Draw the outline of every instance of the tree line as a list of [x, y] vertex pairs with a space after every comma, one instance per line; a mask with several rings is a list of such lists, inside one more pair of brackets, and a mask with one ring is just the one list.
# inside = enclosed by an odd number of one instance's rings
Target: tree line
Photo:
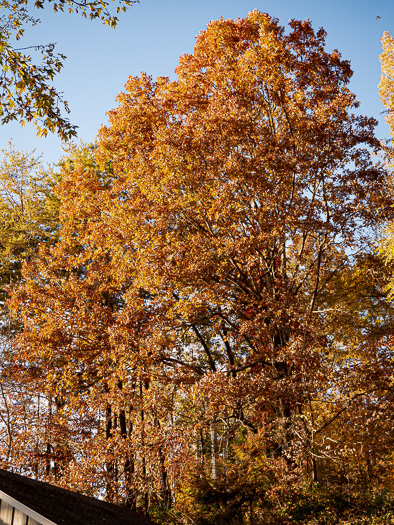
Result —
[[[162, 524], [383, 524], [393, 522], [393, 423], [392, 276], [393, 232], [392, 149], [374, 136], [375, 120], [355, 113], [359, 103], [348, 87], [353, 70], [338, 52], [325, 50], [325, 31], [314, 31], [310, 22], [291, 20], [289, 32], [269, 15], [254, 10], [245, 19], [213, 21], [197, 38], [193, 54], [181, 55], [176, 78], [130, 77], [94, 146], [71, 147], [54, 172], [39, 171], [37, 159], [11, 149], [0, 171], [2, 228], [1, 265], [2, 312], [1, 455], [3, 467], [133, 508]], [[389, 125], [393, 126], [394, 42], [387, 33], [383, 39], [381, 94]]]

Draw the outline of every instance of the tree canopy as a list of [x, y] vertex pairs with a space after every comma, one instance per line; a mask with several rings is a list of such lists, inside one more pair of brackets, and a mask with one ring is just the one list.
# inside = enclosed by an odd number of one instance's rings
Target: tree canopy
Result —
[[392, 514], [393, 370], [391, 339], [393, 311], [384, 291], [390, 276], [376, 250], [377, 232], [394, 217], [387, 168], [375, 159], [382, 149], [374, 134], [376, 120], [353, 113], [359, 104], [348, 86], [353, 71], [337, 50], [326, 52], [324, 30], [314, 31], [310, 22], [291, 20], [289, 32], [268, 15], [253, 10], [245, 19], [214, 21], [198, 35], [193, 54], [181, 56], [176, 79], [131, 76], [94, 148], [74, 148], [63, 163], [55, 192], [60, 202], [60, 236], [55, 244], [46, 243], [24, 267], [21, 282], [12, 288], [10, 309], [24, 328], [12, 344], [11, 376], [25, 387], [16, 394], [12, 417], [3, 412], [4, 458], [18, 469], [89, 494], [97, 493], [142, 511], [161, 523], [194, 524], [386, 523]]

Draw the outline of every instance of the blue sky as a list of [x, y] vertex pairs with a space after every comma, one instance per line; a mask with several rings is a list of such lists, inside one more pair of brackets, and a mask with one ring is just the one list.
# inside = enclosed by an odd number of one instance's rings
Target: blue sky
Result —
[[[281, 24], [286, 26], [290, 18], [304, 19], [310, 18], [315, 29], [322, 27], [327, 31], [327, 50], [338, 49], [344, 58], [350, 60], [354, 71], [351, 87], [361, 102], [360, 113], [376, 117], [382, 123], [377, 130], [381, 138], [387, 138], [388, 131], [383, 122], [382, 110], [377, 91], [380, 73], [378, 56], [381, 51], [380, 39], [385, 29], [394, 35], [394, 0], [277, 0], [150, 0], [141, 0], [140, 4], [131, 7], [127, 13], [121, 15], [117, 28], [113, 30], [97, 21], [84, 20], [80, 15], [58, 14], [52, 13], [49, 6], [35, 13], [43, 22], [25, 35], [24, 45], [57, 42], [57, 50], [67, 56], [64, 69], [54, 83], [63, 93], [71, 108], [70, 120], [78, 126], [78, 140], [93, 141], [101, 124], [107, 123], [106, 111], [116, 106], [115, 96], [122, 90], [129, 75], [134, 76], [144, 71], [155, 77], [159, 75], [173, 76], [180, 54], [192, 52], [196, 35], [213, 19], [245, 17], [250, 10], [257, 9], [278, 18]], [[19, 148], [29, 149], [36, 148], [36, 154], [42, 154], [44, 162], [56, 162], [62, 154], [61, 141], [55, 136], [37, 140], [33, 126], [20, 127], [17, 123], [0, 127], [0, 143], [4, 149], [9, 139]]]

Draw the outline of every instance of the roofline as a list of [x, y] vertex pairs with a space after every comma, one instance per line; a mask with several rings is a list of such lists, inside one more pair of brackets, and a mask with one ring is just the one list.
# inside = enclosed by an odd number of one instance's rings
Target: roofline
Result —
[[0, 490], [0, 499], [3, 500], [14, 507], [43, 525], [59, 525], [54, 522], [46, 518], [40, 514], [26, 506], [4, 492]]

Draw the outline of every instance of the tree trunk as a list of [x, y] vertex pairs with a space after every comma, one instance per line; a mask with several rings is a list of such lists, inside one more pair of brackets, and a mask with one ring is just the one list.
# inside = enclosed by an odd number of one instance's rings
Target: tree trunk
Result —
[[218, 477], [217, 453], [217, 434], [216, 423], [215, 421], [211, 423], [211, 475], [213, 480], [216, 480]]

